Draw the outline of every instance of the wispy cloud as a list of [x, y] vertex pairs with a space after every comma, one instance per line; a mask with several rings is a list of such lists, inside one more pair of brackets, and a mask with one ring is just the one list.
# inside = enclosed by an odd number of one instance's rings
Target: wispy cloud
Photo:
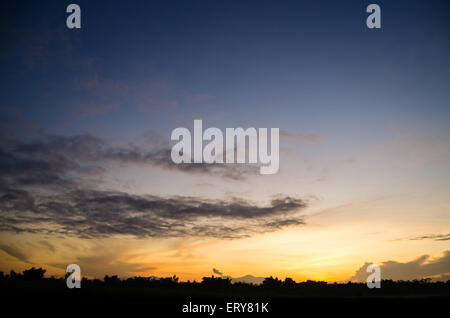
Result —
[[[70, 260], [70, 262], [80, 265], [83, 275], [92, 276], [98, 278], [102, 278], [106, 275], [118, 275], [121, 277], [127, 277], [135, 275], [139, 273], [151, 271], [156, 269], [156, 267], [145, 264], [133, 262], [126, 262], [119, 259], [117, 253], [121, 254], [123, 251], [115, 249], [113, 252], [109, 249], [102, 246], [96, 246], [96, 254], [94, 255], [80, 256]], [[52, 263], [51, 265], [65, 271], [68, 263]]]
[[445, 241], [450, 240], [450, 234], [433, 234], [429, 235], [426, 235], [414, 237], [409, 239], [410, 240], [430, 240], [441, 241]]
[[9, 255], [21, 261], [26, 263], [30, 263], [26, 255], [18, 248], [13, 245], [9, 244], [10, 245], [0, 244], [0, 249]]
[[400, 241], [409, 240], [413, 241], [424, 240], [445, 241], [446, 241], [450, 240], [450, 234], [424, 234], [426, 235], [422, 235], [411, 237], [405, 237], [392, 240], [395, 241]]
[[0, 230], [5, 231], [40, 233], [57, 233], [85, 238], [106, 237], [117, 235], [132, 235], [138, 237], [165, 237], [198, 236], [225, 238], [239, 238], [262, 232], [271, 231], [287, 226], [304, 224], [299, 212], [307, 205], [303, 200], [288, 197], [272, 200], [268, 206], [260, 206], [244, 200], [235, 199], [229, 200], [210, 200], [192, 197], [164, 197], [148, 195], [132, 195], [125, 192], [81, 190], [50, 196], [32, 194], [22, 190], [2, 188], [0, 208], [2, 212]]
[[296, 134], [281, 130], [280, 133], [280, 137], [289, 140], [295, 141], [299, 143], [308, 144], [318, 143], [318, 142], [322, 141], [323, 137], [321, 135], [317, 134], [305, 134], [307, 135], [300, 134]]

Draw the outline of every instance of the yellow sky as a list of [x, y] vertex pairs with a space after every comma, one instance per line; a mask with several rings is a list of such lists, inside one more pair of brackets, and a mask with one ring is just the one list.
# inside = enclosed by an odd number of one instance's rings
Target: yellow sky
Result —
[[[332, 281], [348, 280], [365, 262], [379, 263], [390, 260], [406, 262], [425, 254], [437, 257], [444, 251], [450, 249], [450, 240], [439, 241], [430, 239], [410, 240], [420, 235], [449, 233], [448, 204], [441, 203], [433, 205], [422, 195], [399, 198], [385, 197], [341, 206], [308, 216], [303, 225], [241, 239], [181, 238], [159, 239], [138, 239], [131, 237], [119, 237], [103, 239], [86, 239], [63, 237], [47, 237], [35, 234], [9, 235], [2, 234], [2, 246], [9, 246], [9, 252], [1, 251], [1, 270], [6, 272], [11, 269], [20, 270], [34, 266], [44, 266], [50, 275], [63, 275], [65, 266], [73, 262], [80, 264], [84, 276], [101, 277], [105, 274], [118, 274], [123, 277], [136, 275], [149, 276], [169, 276], [175, 274], [183, 280], [198, 280], [212, 274], [212, 268], [217, 268], [227, 276], [240, 277], [248, 274], [263, 277], [272, 275], [282, 278], [291, 277], [299, 281], [308, 279]], [[26, 260], [18, 260], [26, 254]]]

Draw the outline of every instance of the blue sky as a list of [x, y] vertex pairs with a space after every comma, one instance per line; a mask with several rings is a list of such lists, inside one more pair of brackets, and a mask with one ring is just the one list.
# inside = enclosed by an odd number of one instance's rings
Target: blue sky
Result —
[[[214, 118], [210, 125], [235, 127], [240, 125], [276, 127], [298, 133], [318, 133], [347, 139], [357, 129], [362, 139], [383, 138], [385, 134], [408, 133], [412, 124], [424, 132], [448, 132], [448, 82], [450, 74], [448, 32], [449, 23], [442, 11], [447, 7], [444, 3], [408, 2], [382, 2], [382, 30], [369, 30], [365, 25], [365, 3], [360, 1], [332, 2], [283, 2], [282, 6], [270, 1], [218, 2], [213, 1], [104, 3], [98, 2], [80, 2], [82, 10], [82, 30], [66, 29], [64, 4], [45, 3], [15, 10], [14, 28], [8, 28], [7, 35], [12, 38], [4, 60], [1, 84], [4, 89], [2, 104], [41, 124], [48, 131], [57, 130], [66, 123], [68, 134], [91, 133], [112, 136], [139, 134], [151, 127], [166, 135], [176, 126], [200, 116]], [[161, 110], [157, 115], [144, 111], [155, 107]], [[96, 80], [98, 85], [88, 88], [88, 84]], [[433, 123], [420, 126], [419, 121]]]

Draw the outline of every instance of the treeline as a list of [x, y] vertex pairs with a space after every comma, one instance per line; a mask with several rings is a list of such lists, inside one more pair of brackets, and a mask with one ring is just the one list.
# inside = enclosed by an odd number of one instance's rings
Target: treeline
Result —
[[[162, 278], [150, 277], [136, 277], [121, 279], [117, 275], [110, 276], [106, 275], [103, 279], [93, 279], [81, 278], [81, 290], [107, 291], [132, 291], [136, 293], [147, 292], [157, 294], [166, 294], [186, 295], [197, 294], [243, 296], [255, 296], [270, 295], [275, 296], [324, 297], [391, 296], [439, 296], [450, 297], [450, 280], [446, 282], [433, 282], [429, 279], [405, 281], [381, 280], [381, 289], [369, 289], [365, 283], [330, 283], [322, 281], [311, 281], [297, 282], [290, 278], [280, 279], [272, 277], [268, 277], [259, 285], [241, 282], [232, 283], [229, 278], [213, 277], [205, 277], [199, 282], [194, 281], [180, 282], [176, 275]], [[33, 267], [20, 273], [12, 271], [8, 274], [0, 273], [0, 286], [4, 289], [12, 289], [17, 290], [21, 288], [37, 290], [41, 289], [48, 290], [67, 289], [66, 282], [68, 275], [64, 278], [50, 277], [44, 277], [45, 269]]]

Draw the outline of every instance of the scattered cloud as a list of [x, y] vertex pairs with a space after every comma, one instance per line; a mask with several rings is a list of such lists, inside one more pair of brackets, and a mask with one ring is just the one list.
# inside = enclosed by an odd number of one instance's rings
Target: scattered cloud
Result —
[[[385, 261], [380, 264], [381, 270], [381, 275], [382, 279], [403, 280], [409, 280], [425, 278], [431, 277], [435, 280], [444, 280], [450, 273], [450, 251], [445, 251], [443, 256], [432, 260], [429, 255], [423, 255], [412, 261], [404, 263], [393, 261]], [[366, 262], [361, 268], [356, 271], [355, 275], [350, 278], [350, 281], [365, 282], [369, 273], [366, 272], [367, 266], [372, 263]]]
[[219, 269], [213, 268], [213, 273], [214, 273], [221, 276], [224, 274], [218, 270]]

